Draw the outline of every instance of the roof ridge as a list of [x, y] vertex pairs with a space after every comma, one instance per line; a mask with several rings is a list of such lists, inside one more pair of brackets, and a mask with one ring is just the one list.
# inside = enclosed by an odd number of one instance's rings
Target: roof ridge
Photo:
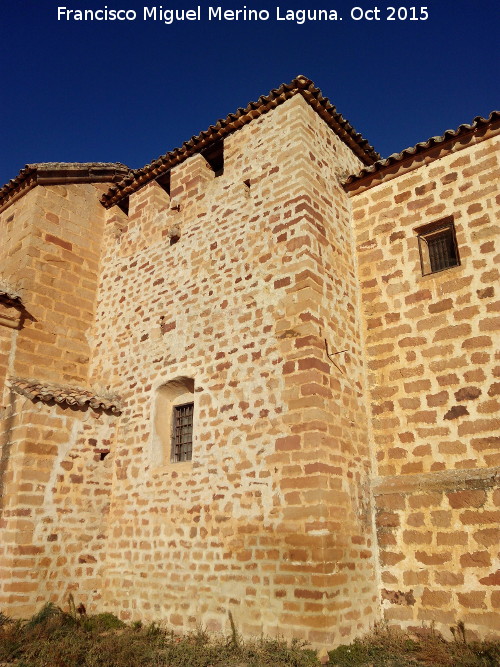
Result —
[[289, 83], [285, 83], [258, 98], [257, 102], [249, 102], [246, 107], [238, 109], [224, 118], [218, 120], [206, 130], [184, 142], [180, 148], [175, 148], [142, 167], [131, 172], [102, 195], [101, 202], [108, 209], [144, 185], [194, 154], [235, 131], [257, 117], [264, 114], [296, 95], [300, 94], [338, 135], [344, 142], [348, 144], [363, 162], [368, 165], [379, 159], [380, 155], [375, 150], [352, 126], [337, 110], [308, 77], [300, 74]]
[[398, 153], [393, 153], [386, 158], [380, 159], [368, 166], [361, 169], [357, 174], [351, 175], [344, 181], [343, 185], [347, 188], [365, 178], [382, 172], [398, 162], [402, 162], [430, 149], [437, 145], [456, 139], [468, 133], [474, 133], [476, 130], [500, 120], [500, 111], [495, 110], [490, 113], [488, 117], [476, 116], [471, 123], [460, 124], [456, 130], [447, 129], [442, 135], [438, 135], [431, 137], [426, 141], [419, 142], [413, 146], [404, 149]]

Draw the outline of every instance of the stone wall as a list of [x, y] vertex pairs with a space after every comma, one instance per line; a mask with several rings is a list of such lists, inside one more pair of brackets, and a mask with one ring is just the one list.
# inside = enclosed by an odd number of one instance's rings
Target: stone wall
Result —
[[93, 321], [103, 228], [104, 211], [98, 200], [105, 184], [64, 184], [32, 188], [0, 214], [3, 243], [0, 252], [0, 285], [19, 294], [22, 299], [21, 306], [7, 302], [0, 305], [0, 442], [2, 449], [0, 464], [0, 603], [5, 612], [21, 616], [32, 613], [45, 599], [65, 604], [69, 590], [76, 590], [85, 604], [101, 594], [96, 582], [97, 554], [104, 543], [104, 522], [110, 474], [110, 460], [100, 460], [99, 442], [111, 440], [106, 430], [111, 428], [109, 417], [93, 410], [28, 400], [12, 391], [9, 380], [16, 377], [55, 381], [63, 385], [86, 384], [90, 355], [89, 328]]
[[[356, 292], [348, 202], [338, 175], [358, 168], [358, 161], [298, 95], [224, 140], [224, 175], [216, 177], [200, 154], [171, 170], [171, 198], [154, 182], [131, 196], [128, 219], [114, 208], [109, 221], [95, 332], [94, 379], [108, 378], [108, 389], [121, 395], [125, 406], [118, 433], [109, 533], [108, 560], [104, 584], [107, 608], [120, 611], [123, 618], [164, 618], [177, 629], [187, 629], [201, 622], [213, 630], [227, 626], [230, 609], [238, 627], [247, 634], [279, 632], [330, 643], [366, 628], [376, 616], [376, 590], [368, 492], [369, 467], [359, 334], [355, 318]], [[156, 393], [164, 383], [182, 377], [194, 378], [195, 430], [192, 462], [170, 464], [169, 441], [161, 457], [154, 448], [162, 445], [153, 428]], [[327, 359], [325, 338], [332, 354], [347, 349], [347, 353]], [[181, 238], [171, 246], [173, 232]]]
[[[11, 362], [11, 351], [14, 346], [17, 335], [17, 329], [16, 322], [18, 314], [18, 310], [14, 307], [10, 305], [0, 303], [0, 321], [8, 322], [9, 326], [0, 324], [0, 387], [4, 386], [9, 366]], [[1, 403], [0, 407], [5, 407]]]
[[[499, 582], [499, 494], [493, 490], [498, 482], [499, 450], [499, 310], [498, 137], [485, 135], [474, 141], [458, 142], [451, 154], [438, 146], [418, 168], [388, 179], [352, 197], [358, 255], [374, 449], [377, 460], [377, 516], [386, 616], [410, 624], [435, 620], [442, 629], [461, 619], [472, 629], [500, 630], [496, 590]], [[436, 273], [422, 276], [416, 228], [453, 215], [461, 265]]]
[[82, 410], [37, 402], [12, 394], [10, 406], [4, 410], [0, 478], [2, 520], [0, 550], [0, 603], [4, 612], [21, 617], [31, 614], [48, 600], [65, 606], [70, 592], [74, 593], [76, 599], [89, 607], [102, 597], [102, 567], [106, 550], [106, 522], [111, 484], [112, 455], [102, 455], [110, 450], [113, 437], [113, 421], [108, 416], [88, 409]]
[[[20, 294], [22, 304], [2, 300], [0, 316], [0, 510], [0, 604], [5, 612], [25, 617], [48, 599], [64, 605], [70, 592], [92, 612], [110, 610], [125, 619], [164, 620], [181, 632], [202, 623], [211, 630], [228, 629], [228, 611], [243, 634], [280, 633], [328, 646], [354, 638], [380, 617], [410, 627], [435, 621], [443, 631], [461, 619], [477, 635], [498, 634], [499, 535], [498, 338], [498, 145], [490, 128], [430, 150], [346, 191], [340, 184], [362, 164], [299, 93], [224, 138], [224, 173], [217, 175], [201, 153], [173, 166], [170, 177], [149, 182], [130, 196], [128, 214], [116, 206], [106, 212], [98, 198], [107, 185], [88, 182], [92, 169], [73, 170], [61, 165], [65, 183], [32, 187], [1, 213], [0, 286]], [[423, 277], [416, 230], [453, 215], [460, 256], [459, 266]], [[119, 395], [123, 414], [33, 395], [26, 398], [7, 379], [15, 376], [92, 389], [92, 394]], [[172, 463], [169, 418], [174, 401], [194, 403], [193, 460]], [[98, 165], [100, 179], [127, 171], [122, 165]]]
[[31, 377], [69, 384], [83, 384], [87, 379], [90, 350], [87, 335], [94, 316], [95, 298], [98, 276], [104, 213], [98, 198], [104, 186], [100, 184], [67, 184], [34, 188], [0, 214], [0, 225], [3, 240], [0, 258], [0, 280], [21, 294], [26, 311], [24, 326], [18, 335], [14, 361], [9, 374], [24, 377]]

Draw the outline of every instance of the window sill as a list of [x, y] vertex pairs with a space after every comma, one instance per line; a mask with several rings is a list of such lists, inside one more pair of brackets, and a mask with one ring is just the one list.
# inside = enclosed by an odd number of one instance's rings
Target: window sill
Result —
[[179, 473], [187, 472], [191, 472], [193, 467], [193, 462], [191, 459], [190, 461], [178, 462], [171, 462], [165, 463], [159, 466], [155, 466], [152, 470], [152, 474], [156, 476], [171, 474], [174, 472]]
[[427, 281], [430, 279], [434, 280], [438, 280], [442, 279], [442, 282], [449, 280], [450, 276], [454, 275], [463, 268], [462, 264], [449, 268], [419, 276], [419, 282]]

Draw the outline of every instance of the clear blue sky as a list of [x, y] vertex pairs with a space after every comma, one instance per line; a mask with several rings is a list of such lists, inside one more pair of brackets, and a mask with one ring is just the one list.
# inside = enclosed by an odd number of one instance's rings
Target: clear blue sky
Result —
[[[172, 149], [217, 120], [300, 73], [310, 77], [358, 131], [362, 133], [384, 157], [499, 107], [499, 10], [497, 0], [468, 1], [374, 2], [309, 0], [309, 8], [336, 8], [343, 21], [298, 23], [275, 20], [277, 5], [282, 11], [307, 7], [306, 2], [289, 1], [246, 0], [247, 9], [268, 9], [271, 18], [265, 22], [208, 22], [208, 7], [220, 5], [203, 0], [163, 2], [163, 8], [190, 9], [201, 3], [202, 22], [179, 22], [173, 25], [142, 20], [142, 7], [161, 6], [135, 0], [19, 0], [12, 2], [3, 1], [0, 25], [0, 69], [2, 78], [0, 184], [14, 177], [26, 163], [49, 161], [120, 161], [135, 168]], [[57, 22], [57, 5], [75, 9], [94, 9], [106, 6], [110, 9], [135, 9], [139, 18], [133, 22]], [[384, 20], [389, 6], [428, 8], [428, 21], [353, 21], [350, 16], [351, 7], [378, 8]], [[246, 2], [228, 0], [223, 9], [241, 9]]]

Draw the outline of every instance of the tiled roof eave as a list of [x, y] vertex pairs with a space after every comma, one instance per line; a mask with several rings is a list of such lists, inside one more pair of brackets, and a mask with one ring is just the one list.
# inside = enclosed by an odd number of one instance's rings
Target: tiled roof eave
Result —
[[268, 112], [299, 93], [331, 128], [353, 151], [365, 165], [370, 165], [380, 157], [367, 140], [363, 138], [322, 94], [312, 81], [303, 76], [299, 76], [290, 83], [282, 85], [265, 96], [261, 96], [257, 102], [252, 102], [211, 126], [205, 131], [187, 141], [180, 147], [169, 152], [142, 168], [134, 171], [108, 190], [101, 198], [101, 202], [105, 208], [110, 208], [168, 170], [217, 141], [227, 136], [246, 124]]
[[348, 177], [343, 185], [346, 191], [353, 194], [367, 189], [397, 176], [403, 171], [408, 171], [439, 158], [455, 149], [458, 142], [463, 149], [480, 136], [489, 131], [488, 137], [500, 133], [500, 111], [492, 111], [487, 118], [479, 116], [475, 118], [471, 124], [462, 124], [455, 130], [447, 130], [443, 135], [435, 136], [424, 142], [419, 142], [415, 146], [405, 149], [399, 153], [395, 153], [384, 159], [379, 160], [370, 166], [364, 168], [356, 174]]
[[106, 397], [100, 396], [89, 390], [79, 387], [64, 386], [51, 383], [42, 382], [34, 379], [16, 378], [10, 378], [9, 385], [14, 392], [27, 398], [33, 401], [40, 401], [48, 403], [53, 402], [81, 409], [89, 407], [97, 411], [101, 410], [119, 416], [122, 411], [118, 397]]
[[120, 181], [131, 170], [121, 163], [44, 163], [28, 164], [12, 179], [0, 189], [0, 213], [37, 185], [53, 185], [71, 183], [89, 183], [104, 182], [108, 183]]

